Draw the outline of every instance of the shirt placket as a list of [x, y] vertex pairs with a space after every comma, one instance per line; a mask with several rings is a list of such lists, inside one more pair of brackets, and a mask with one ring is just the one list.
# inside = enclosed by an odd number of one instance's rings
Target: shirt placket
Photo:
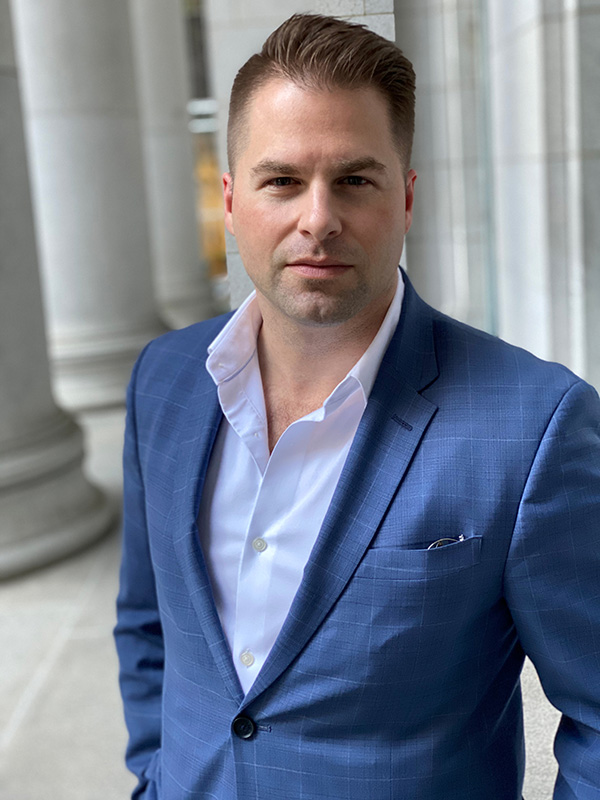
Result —
[[247, 531], [240, 567], [238, 586], [233, 656], [244, 668], [240, 677], [243, 687], [247, 691], [259, 672], [272, 646], [274, 637], [273, 613], [280, 617], [280, 609], [275, 609], [265, 601], [267, 597], [277, 595], [277, 591], [273, 592], [274, 570], [278, 561], [279, 535], [285, 525], [286, 512], [293, 507], [295, 494], [306, 453], [298, 450], [298, 442], [305, 442], [308, 437], [298, 436], [297, 428], [293, 425], [284, 432], [273, 451], [264, 472], [254, 508]]

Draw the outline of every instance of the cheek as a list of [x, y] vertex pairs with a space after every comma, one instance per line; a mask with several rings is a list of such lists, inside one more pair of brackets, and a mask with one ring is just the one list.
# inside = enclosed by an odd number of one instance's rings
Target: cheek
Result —
[[374, 275], [379, 275], [382, 282], [387, 281], [389, 274], [397, 269], [402, 254], [404, 242], [404, 228], [396, 215], [385, 214], [381, 216], [359, 234], [359, 242], [367, 257], [373, 279], [377, 280]]
[[367, 217], [362, 217], [356, 220], [353, 229], [354, 235], [366, 250], [373, 252], [385, 252], [395, 250], [403, 242], [404, 228], [403, 217], [400, 217], [396, 211], [387, 206]]
[[259, 274], [269, 267], [273, 254], [280, 243], [281, 239], [279, 228], [273, 215], [255, 206], [251, 208], [245, 208], [240, 205], [234, 217], [236, 239], [239, 253], [246, 269], [251, 276]]
[[286, 208], [276, 204], [252, 203], [241, 201], [234, 208], [233, 218], [237, 237], [241, 236], [248, 240], [254, 240], [265, 243], [269, 242], [284, 234], [289, 226], [290, 215]]

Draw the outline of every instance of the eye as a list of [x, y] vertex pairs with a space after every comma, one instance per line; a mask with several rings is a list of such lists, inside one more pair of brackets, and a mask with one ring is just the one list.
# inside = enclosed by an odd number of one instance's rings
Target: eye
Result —
[[368, 185], [370, 182], [365, 177], [354, 175], [345, 177], [341, 182], [347, 185], [359, 187]]
[[294, 179], [288, 176], [281, 176], [269, 180], [267, 183], [272, 186], [279, 187], [287, 187], [293, 185]]

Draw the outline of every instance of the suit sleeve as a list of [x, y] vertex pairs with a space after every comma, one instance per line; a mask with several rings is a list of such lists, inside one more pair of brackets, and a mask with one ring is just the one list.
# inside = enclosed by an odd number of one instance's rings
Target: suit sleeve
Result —
[[136, 410], [136, 383], [139, 366], [145, 354], [145, 349], [135, 365], [127, 395], [127, 411], [123, 463], [124, 480], [123, 495], [123, 543], [115, 638], [120, 665], [119, 680], [129, 738], [126, 754], [127, 767], [140, 779], [132, 798], [141, 798], [151, 778], [150, 766], [159, 751], [161, 735], [161, 709], [164, 663], [164, 645], [146, 523], [144, 483], [139, 461]]
[[563, 715], [555, 741], [555, 753], [559, 767], [553, 800], [600, 800], [600, 400], [592, 388], [580, 380], [569, 389], [553, 414], [539, 447], [523, 493], [505, 572], [505, 592], [523, 647], [535, 666], [547, 697]]

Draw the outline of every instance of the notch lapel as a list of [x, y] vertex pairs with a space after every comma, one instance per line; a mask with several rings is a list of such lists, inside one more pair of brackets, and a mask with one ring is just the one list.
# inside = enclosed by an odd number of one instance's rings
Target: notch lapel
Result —
[[302, 650], [345, 588], [374, 536], [389, 505], [397, 491], [437, 407], [419, 393], [437, 377], [437, 366], [434, 353], [432, 311], [418, 298], [405, 275], [405, 298], [398, 328], [385, 355], [331, 503], [305, 570], [303, 579], [279, 636], [262, 669], [244, 701], [246, 706], [277, 679]]
[[173, 516], [174, 546], [191, 601], [197, 614], [202, 632], [226, 687], [237, 704], [241, 702], [243, 694], [216, 608], [205, 560], [202, 552], [197, 525], [199, 506], [210, 456], [222, 417], [216, 387], [202, 362], [199, 366], [199, 375], [187, 407], [182, 413], [181, 436], [174, 484], [176, 488], [173, 495]]

